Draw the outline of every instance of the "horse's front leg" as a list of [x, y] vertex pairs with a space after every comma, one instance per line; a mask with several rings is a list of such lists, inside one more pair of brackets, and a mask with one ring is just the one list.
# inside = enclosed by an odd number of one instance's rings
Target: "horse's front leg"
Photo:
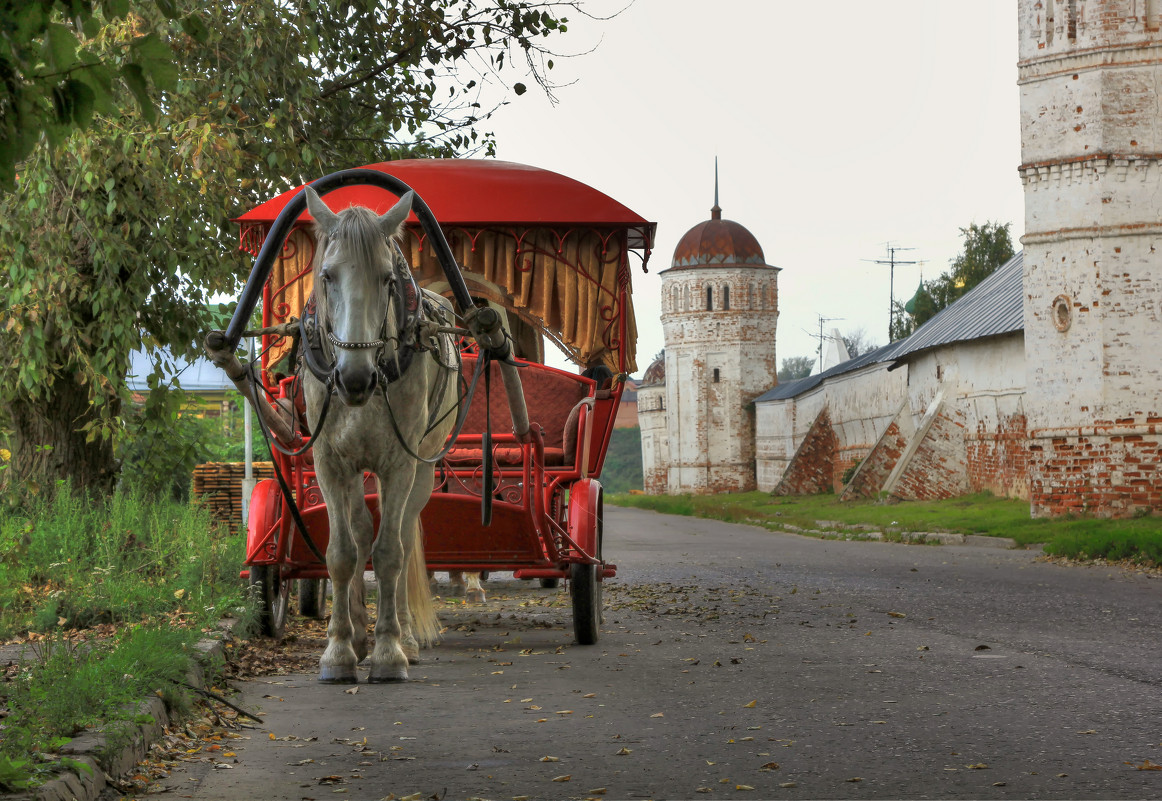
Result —
[[363, 574], [372, 531], [372, 520], [364, 502], [362, 475], [335, 477], [319, 463], [317, 475], [327, 503], [330, 536], [326, 554], [328, 571], [333, 585], [333, 608], [328, 630], [328, 643], [320, 662], [319, 682], [343, 684], [357, 682], [356, 666], [367, 654], [367, 614], [364, 602]]
[[400, 608], [398, 601], [400, 588], [404, 585], [405, 550], [401, 535], [407, 504], [401, 501], [410, 492], [412, 475], [381, 476], [380, 507], [381, 519], [378, 534], [372, 549], [372, 562], [378, 586], [378, 603], [374, 647], [371, 656], [369, 681], [373, 683], [406, 681], [408, 660], [402, 647], [401, 614], [406, 615], [406, 606]]

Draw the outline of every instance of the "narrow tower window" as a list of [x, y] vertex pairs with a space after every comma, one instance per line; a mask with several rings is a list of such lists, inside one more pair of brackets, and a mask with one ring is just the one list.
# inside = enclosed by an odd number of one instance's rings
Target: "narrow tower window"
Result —
[[713, 311], [713, 288], [708, 286], [706, 290], [706, 311]]
[[1066, 23], [1067, 27], [1067, 35], [1070, 40], [1076, 40], [1077, 36], [1077, 29], [1078, 25], [1077, 14], [1076, 0], [1067, 0], [1067, 19]]
[[722, 293], [722, 306], [724, 310], [730, 310], [730, 305], [729, 286], [723, 286]]
[[713, 368], [713, 383], [719, 383], [720, 379], [720, 368]]

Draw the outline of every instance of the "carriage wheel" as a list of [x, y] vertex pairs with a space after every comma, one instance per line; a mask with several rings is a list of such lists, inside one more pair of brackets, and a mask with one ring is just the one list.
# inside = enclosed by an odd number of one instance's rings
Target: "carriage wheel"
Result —
[[541, 587], [545, 589], [554, 589], [559, 586], [560, 578], [541, 578], [539, 581]]
[[252, 591], [257, 602], [258, 620], [260, 633], [281, 640], [285, 626], [290, 596], [290, 579], [282, 578], [278, 565], [252, 565], [250, 569], [249, 580]]
[[305, 617], [320, 620], [325, 619], [326, 593], [327, 579], [298, 579], [298, 604], [299, 614]]
[[572, 599], [574, 631], [578, 643], [582, 645], [593, 645], [598, 641], [600, 621], [602, 617], [602, 583], [600, 579], [601, 565], [573, 564], [570, 568], [570, 587]]

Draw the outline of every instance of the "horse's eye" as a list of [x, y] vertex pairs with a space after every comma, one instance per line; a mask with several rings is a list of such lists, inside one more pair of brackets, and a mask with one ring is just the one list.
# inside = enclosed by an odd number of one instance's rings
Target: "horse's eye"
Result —
[[327, 270], [322, 270], [319, 275], [320, 279], [325, 283], [329, 283], [332, 279], [331, 273]]

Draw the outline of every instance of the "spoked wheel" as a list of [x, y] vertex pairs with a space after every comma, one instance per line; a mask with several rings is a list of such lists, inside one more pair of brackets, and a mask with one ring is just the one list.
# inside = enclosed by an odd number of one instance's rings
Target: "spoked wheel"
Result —
[[320, 579], [299, 579], [297, 585], [299, 614], [305, 617], [320, 620], [324, 619], [325, 615], [327, 578]]
[[249, 581], [258, 605], [258, 619], [260, 634], [280, 639], [284, 632], [290, 597], [290, 579], [282, 577], [277, 565], [251, 565]]

